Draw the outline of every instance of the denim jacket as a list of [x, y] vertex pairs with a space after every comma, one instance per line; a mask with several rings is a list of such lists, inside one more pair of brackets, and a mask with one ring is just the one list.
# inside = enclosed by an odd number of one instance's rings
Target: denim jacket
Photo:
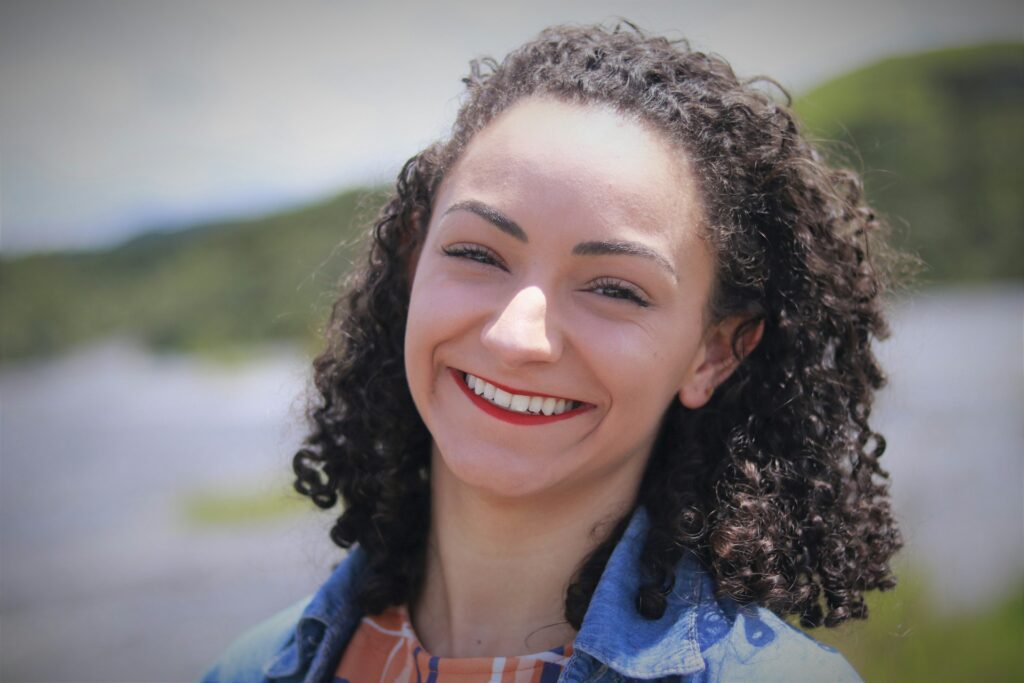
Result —
[[[765, 609], [714, 597], [713, 582], [694, 557], [687, 556], [677, 568], [676, 582], [663, 617], [651, 621], [639, 616], [634, 604], [639, 582], [638, 559], [649, 522], [642, 507], [634, 515], [624, 535], [610, 557], [574, 643], [574, 651], [558, 681], [566, 683], [614, 683], [639, 679], [682, 683], [798, 681], [861, 681], [857, 674], [836, 650], [817, 642]], [[202, 679], [206, 683], [331, 683], [343, 651], [363, 617], [353, 601], [366, 567], [366, 554], [356, 547], [314, 596], [255, 627], [232, 645]]]

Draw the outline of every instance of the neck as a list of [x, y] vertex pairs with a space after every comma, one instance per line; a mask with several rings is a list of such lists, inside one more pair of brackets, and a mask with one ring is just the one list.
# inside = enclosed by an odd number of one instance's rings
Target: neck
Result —
[[606, 538], [618, 521], [631, 510], [637, 485], [624, 487], [618, 482], [601, 491], [573, 492], [522, 499], [497, 498], [466, 487], [451, 474], [435, 451], [432, 469], [432, 510], [424, 582], [413, 611], [414, 629], [426, 649], [433, 655], [451, 657], [513, 656], [539, 652], [572, 642], [576, 632], [564, 618], [566, 590], [584, 559]]

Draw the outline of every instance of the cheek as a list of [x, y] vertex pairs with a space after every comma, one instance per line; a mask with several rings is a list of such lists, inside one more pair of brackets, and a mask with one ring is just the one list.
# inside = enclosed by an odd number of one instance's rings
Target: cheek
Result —
[[421, 273], [414, 281], [411, 293], [404, 342], [404, 358], [409, 385], [414, 398], [418, 403], [429, 378], [431, 362], [433, 352], [435, 331], [432, 327], [432, 319], [429, 313], [431, 306], [431, 293]]
[[425, 372], [433, 363], [435, 355], [440, 347], [463, 338], [471, 331], [485, 313], [487, 298], [481, 290], [437, 275], [429, 271], [421, 271], [412, 288], [405, 337], [405, 360], [411, 383], [414, 375]]
[[610, 386], [648, 382], [652, 379], [650, 374], [653, 369], [665, 369], [665, 350], [658, 342], [658, 335], [652, 325], [622, 320], [607, 320], [594, 316], [581, 316], [572, 322], [578, 347], [591, 358], [590, 365], [601, 369]]
[[648, 416], [659, 417], [674, 398], [685, 380], [696, 356], [700, 338], [700, 329], [682, 326], [674, 319], [646, 325], [639, 324], [606, 326], [590, 335], [597, 343], [592, 344], [590, 365], [600, 371], [603, 383], [622, 412], [641, 418]]

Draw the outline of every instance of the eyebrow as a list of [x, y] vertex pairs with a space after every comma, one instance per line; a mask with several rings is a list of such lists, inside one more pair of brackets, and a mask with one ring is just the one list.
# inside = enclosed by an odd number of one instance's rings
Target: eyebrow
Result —
[[522, 242], [527, 243], [528, 239], [524, 230], [515, 222], [494, 208], [476, 200], [466, 200], [455, 203], [445, 211], [443, 215], [460, 210], [471, 212], [483, 218], [507, 234]]
[[678, 282], [678, 277], [675, 270], [667, 258], [661, 254], [647, 246], [637, 242], [625, 241], [605, 241], [588, 241], [577, 244], [573, 249], [572, 253], [576, 255], [624, 255], [642, 257], [653, 261], [663, 268]]

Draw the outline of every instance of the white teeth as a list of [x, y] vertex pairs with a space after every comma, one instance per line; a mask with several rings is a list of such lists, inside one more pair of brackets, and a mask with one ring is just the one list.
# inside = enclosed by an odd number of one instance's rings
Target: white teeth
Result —
[[543, 414], [549, 416], [553, 414], [555, 408], [558, 400], [552, 397], [547, 397], [543, 400], [542, 409]]
[[496, 388], [493, 399], [496, 404], [504, 408], [510, 408], [513, 395], [499, 388]]
[[517, 412], [526, 412], [530, 403], [530, 397], [522, 395], [512, 395], [510, 409]]
[[497, 387], [483, 379], [467, 373], [464, 380], [471, 390], [505, 409], [521, 413], [543, 414], [547, 416], [561, 414], [579, 405], [575, 402], [551, 397], [533, 396], [513, 394]]

